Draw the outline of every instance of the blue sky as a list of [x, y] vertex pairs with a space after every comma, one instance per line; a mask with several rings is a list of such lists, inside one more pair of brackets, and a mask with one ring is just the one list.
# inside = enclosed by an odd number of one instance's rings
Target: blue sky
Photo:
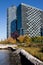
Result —
[[7, 36], [7, 27], [6, 29], [7, 25], [6, 26], [7, 23], [7, 8], [11, 6], [12, 5], [18, 6], [20, 3], [24, 3], [38, 8], [43, 10], [43, 0], [0, 0], [0, 41], [2, 38], [2, 40], [6, 38]]

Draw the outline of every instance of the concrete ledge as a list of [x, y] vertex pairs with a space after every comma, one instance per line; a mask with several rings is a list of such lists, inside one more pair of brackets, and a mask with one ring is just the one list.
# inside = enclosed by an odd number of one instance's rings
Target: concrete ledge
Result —
[[18, 46], [15, 44], [11, 45], [13, 44], [0, 44], [0, 49], [8, 48], [9, 47], [14, 48]]
[[35, 65], [43, 65], [43, 62], [33, 56], [27, 52], [23, 49], [19, 48], [21, 49], [19, 49], [16, 51], [12, 53], [17, 53], [17, 54], [21, 53], [23, 55], [30, 61]]

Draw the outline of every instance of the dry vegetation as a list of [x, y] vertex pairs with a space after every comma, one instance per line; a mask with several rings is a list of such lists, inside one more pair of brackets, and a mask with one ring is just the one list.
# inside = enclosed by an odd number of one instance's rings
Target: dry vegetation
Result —
[[16, 44], [16, 39], [14, 39], [10, 37], [10, 38], [7, 39], [3, 41], [0, 41], [0, 44]]
[[31, 41], [31, 38], [29, 36], [25, 35], [23, 36], [19, 36], [17, 39], [17, 43], [18, 41], [19, 45], [26, 46], [30, 45]]

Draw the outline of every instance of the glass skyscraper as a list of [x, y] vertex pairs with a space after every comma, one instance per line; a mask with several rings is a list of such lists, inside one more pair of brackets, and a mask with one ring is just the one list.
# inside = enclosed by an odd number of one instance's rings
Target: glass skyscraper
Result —
[[16, 25], [17, 19], [16, 12], [17, 8], [14, 6], [12, 6], [8, 8], [7, 11], [7, 38], [12, 36], [11, 35], [11, 34], [16, 31]]
[[[17, 8], [14, 7], [14, 8], [11, 7], [11, 11], [10, 8], [9, 9], [10, 11], [8, 11], [9, 13], [8, 13], [8, 19], [9, 21], [7, 21], [8, 22], [8, 25], [7, 26], [8, 26], [8, 29], [11, 29], [11, 31], [10, 30], [7, 30], [8, 33], [7, 34], [8, 35], [8, 38], [11, 35], [12, 32], [15, 32], [17, 30], [17, 31], [19, 35], [24, 35], [27, 34], [32, 37], [32, 36], [43, 36], [43, 11], [37, 8], [25, 4], [27, 4], [22, 3]], [[12, 19], [15, 19], [12, 21]], [[11, 15], [9, 16], [9, 15]], [[13, 12], [12, 11], [13, 11]], [[9, 19], [10, 19], [10, 20]], [[11, 22], [11, 23], [10, 22]], [[11, 26], [10, 26], [11, 25]], [[8, 34], [9, 34], [9, 35]]]

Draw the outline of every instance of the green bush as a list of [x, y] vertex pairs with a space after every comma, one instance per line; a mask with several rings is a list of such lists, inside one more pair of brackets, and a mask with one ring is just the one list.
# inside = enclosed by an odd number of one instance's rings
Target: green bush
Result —
[[38, 36], [36, 37], [31, 37], [33, 43], [34, 42], [39, 43], [43, 43], [43, 36]]

